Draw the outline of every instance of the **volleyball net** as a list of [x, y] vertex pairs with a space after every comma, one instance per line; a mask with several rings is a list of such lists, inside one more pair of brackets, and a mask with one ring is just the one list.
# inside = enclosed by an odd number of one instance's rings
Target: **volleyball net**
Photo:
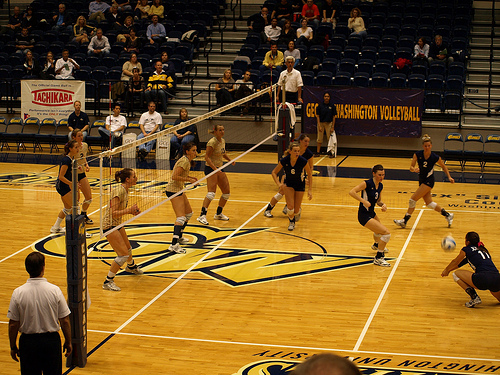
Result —
[[[275, 99], [277, 84], [265, 90], [262, 90], [225, 106], [163, 130], [142, 139], [137, 139], [137, 132], [133, 133], [130, 126], [124, 131], [122, 145], [113, 149], [103, 152], [96, 156], [99, 160], [99, 172], [100, 234], [101, 238], [143, 216], [187, 190], [194, 188], [194, 184], [186, 184], [183, 190], [170, 197], [165, 196], [165, 187], [171, 180], [174, 166], [177, 159], [171, 141], [175, 133], [194, 125], [196, 130], [195, 142], [198, 154], [190, 174], [198, 179], [198, 184], [202, 184], [211, 175], [244, 157], [273, 138], [276, 134], [276, 121], [263, 122], [257, 126], [246, 126], [246, 121], [227, 121], [221, 122], [221, 116], [231, 115], [240, 112], [241, 108], [253, 102]], [[115, 173], [124, 168], [132, 168], [136, 172], [138, 183], [129, 189], [128, 198], [128, 207], [135, 205], [142, 211], [136, 216], [127, 216], [120, 225], [105, 232], [102, 225], [105, 221], [105, 215], [109, 215], [109, 206], [113, 188], [119, 184], [115, 179]], [[207, 176], [204, 174], [206, 142], [214, 136], [210, 134], [215, 124], [225, 126], [225, 134], [226, 148], [230, 151], [237, 149], [241, 153], [237, 156], [231, 157], [232, 161], [225, 164]], [[142, 160], [137, 150], [142, 145], [155, 140], [156, 145], [146, 159]], [[179, 152], [182, 157], [182, 146]]]

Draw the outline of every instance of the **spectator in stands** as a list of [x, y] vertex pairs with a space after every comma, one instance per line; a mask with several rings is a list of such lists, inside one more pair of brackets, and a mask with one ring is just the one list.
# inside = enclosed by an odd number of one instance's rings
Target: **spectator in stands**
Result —
[[123, 17], [118, 12], [118, 5], [117, 3], [113, 3], [113, 4], [105, 15], [110, 28], [110, 29], [115, 30], [120, 30], [122, 26], [123, 22]]
[[55, 63], [53, 54], [50, 50], [47, 54], [45, 63], [44, 64], [43, 69], [41, 72], [41, 78], [46, 79], [55, 79]]
[[313, 0], [307, 0], [305, 5], [303, 6], [301, 14], [303, 18], [304, 18], [309, 22], [313, 22], [316, 27], [319, 26], [320, 21], [321, 17], [320, 15], [319, 8], [314, 4]]
[[264, 28], [265, 39], [266, 43], [275, 42], [277, 42], [281, 34], [281, 27], [277, 26], [278, 25], [278, 21], [276, 18], [272, 18], [271, 22], [272, 23]]
[[21, 30], [21, 34], [16, 36], [15, 44], [16, 52], [17, 53], [22, 55], [26, 54], [28, 50], [33, 49], [35, 42], [35, 41], [34, 37], [29, 34], [29, 32], [28, 28], [23, 27]]
[[153, 0], [153, 4], [150, 8], [148, 12], [149, 16], [152, 17], [153, 15], [157, 15], [159, 18], [163, 19], [164, 17], [164, 7], [161, 3], [161, 0]]
[[303, 83], [302, 78], [300, 72], [293, 68], [295, 60], [292, 56], [288, 56], [285, 60], [286, 65], [287, 69], [281, 72], [280, 76], [278, 80], [278, 88], [277, 97], [280, 98], [281, 87], [284, 85], [285, 87], [285, 98], [286, 102], [291, 103], [304, 103], [301, 96]]
[[301, 19], [301, 26], [297, 31], [297, 45], [304, 45], [308, 47], [309, 47], [312, 41], [313, 37], [313, 32], [312, 28], [308, 26], [308, 23], [306, 18]]
[[278, 25], [282, 28], [286, 20], [292, 20], [293, 13], [292, 6], [288, 1], [289, 0], [281, 0], [279, 4], [277, 4], [271, 15], [271, 19], [276, 18], [278, 21]]
[[27, 49], [26, 51], [25, 49], [25, 60], [23, 66], [25, 74], [24, 78], [22, 79], [38, 78], [40, 73], [40, 66], [37, 60], [33, 58], [33, 54], [31, 50]]
[[162, 108], [165, 114], [168, 115], [167, 106], [167, 90], [173, 89], [173, 81], [172, 77], [168, 76], [164, 70], [163, 71], [162, 62], [158, 60], [155, 64], [155, 70], [150, 76], [148, 80], [148, 84], [145, 93], [145, 98], [147, 102], [155, 101], [156, 102], [160, 99], [162, 104]]
[[144, 19], [144, 18], [148, 18], [149, 14], [150, 7], [148, 4], [148, 0], [138, 0], [138, 2], [136, 6], [134, 12], [136, 21], [137, 20]]
[[146, 34], [148, 39], [149, 39], [150, 44], [154, 44], [156, 42], [160, 44], [164, 41], [166, 36], [166, 32], [165, 28], [162, 24], [158, 22], [160, 18], [156, 15], [152, 15], [152, 22], [147, 28]]
[[111, 47], [109, 41], [107, 37], [103, 35], [102, 29], [97, 29], [96, 34], [91, 40], [88, 46], [88, 56], [96, 56], [103, 57], [110, 53]]
[[430, 45], [429, 50], [429, 54], [428, 59], [429, 63], [435, 60], [445, 61], [446, 65], [453, 62], [454, 58], [450, 56], [450, 52], [448, 50], [448, 46], [443, 40], [442, 35], [435, 35], [434, 42]]
[[130, 28], [129, 35], [126, 37], [124, 49], [127, 52], [134, 52], [139, 53], [142, 46], [142, 39], [138, 37], [137, 38], [136, 32], [134, 28]]
[[57, 60], [55, 67], [55, 79], [74, 79], [73, 74], [73, 69], [80, 69], [80, 67], [73, 59], [69, 58], [69, 52], [66, 48], [62, 52], [62, 57]]
[[284, 22], [283, 28], [282, 28], [280, 36], [278, 40], [278, 44], [281, 44], [288, 45], [289, 41], [295, 41], [296, 37], [296, 30], [293, 29], [291, 25], [291, 21], [287, 19]]
[[[160, 114], [156, 110], [156, 105], [152, 100], [148, 105], [148, 111], [142, 114], [139, 121], [141, 132], [137, 137], [137, 141], [138, 140], [153, 134], [158, 131], [162, 124], [162, 118]], [[152, 140], [139, 146], [138, 152], [140, 160], [144, 160], [156, 144], [156, 140]]]
[[173, 90], [175, 90], [177, 81], [176, 80], [176, 75], [175, 64], [171, 61], [169, 61], [169, 57], [167, 52], [163, 51], [161, 55], [161, 60], [163, 68], [163, 69], [169, 77], [172, 77], [174, 86]]
[[83, 141], [85, 141], [90, 124], [89, 118], [86, 113], [81, 111], [81, 106], [82, 108], [81, 102], [78, 100], [74, 102], [74, 112], [69, 115], [68, 120], [68, 128], [69, 132], [68, 137], [70, 141], [72, 139], [71, 134], [74, 129], [81, 129], [83, 136]]
[[90, 39], [94, 36], [95, 28], [88, 26], [85, 17], [81, 14], [73, 27], [73, 41], [80, 44], [84, 43], [88, 43]]
[[339, 3], [335, 2], [332, 0], [327, 0], [323, 3], [322, 18], [322, 22], [328, 22], [332, 23], [332, 24], [335, 29], [336, 23], [336, 17], [339, 10]]
[[30, 6], [28, 6], [26, 12], [22, 18], [21, 27], [27, 27], [29, 31], [36, 29], [38, 22], [37, 18], [33, 15], [33, 8]]
[[[174, 158], [182, 157], [182, 152], [183, 146], [190, 142], [195, 142], [195, 135], [197, 132], [197, 128], [195, 124], [192, 125], [185, 127], [173, 132], [173, 135], [170, 140], [172, 153]], [[179, 112], [179, 118], [175, 119], [174, 126], [181, 124], [181, 123], [189, 120], [187, 108], [181, 108]]]
[[15, 5], [13, 14], [9, 17], [9, 20], [7, 25], [2, 27], [0, 34], [4, 34], [7, 33], [12, 35], [16, 32], [20, 30], [22, 23], [23, 15], [21, 14], [20, 7]]
[[133, 69], [136, 68], [139, 70], [139, 74], [142, 74], [142, 66], [140, 62], [138, 62], [137, 55], [134, 51], [133, 53], [131, 53], [129, 61], [125, 62], [122, 67], [122, 70], [121, 81], [126, 81], [128, 82], [133, 75]]
[[145, 83], [144, 78], [140, 74], [139, 67], [134, 67], [132, 70], [132, 75], [129, 79], [128, 84], [126, 91], [126, 95], [127, 111], [129, 113], [133, 113], [133, 108], [134, 98], [138, 96], [140, 100], [139, 108], [143, 108], [144, 103], [145, 89]]
[[132, 10], [132, 6], [131, 6], [129, 1], [128, 0], [122, 3], [118, 3], [116, 0], [113, 0], [112, 3], [112, 4], [116, 4], [120, 13], [124, 11], [130, 11]]
[[420, 37], [417, 43], [414, 47], [414, 51], [413, 60], [423, 61], [427, 62], [429, 55], [429, 50], [430, 48], [426, 41], [424, 37]]
[[134, 20], [132, 16], [127, 16], [124, 21], [123, 24], [118, 32], [120, 32], [118, 33], [116, 41], [118, 42], [125, 43], [127, 39], [130, 35], [130, 31], [133, 27], [135, 31], [136, 31], [134, 24]]
[[65, 4], [60, 3], [58, 7], [58, 13], [54, 15], [53, 14], [52, 21], [53, 19], [52, 25], [52, 29], [56, 31], [62, 31], [68, 28], [68, 27], [71, 28], [71, 25], [73, 21], [70, 14], [66, 11], [66, 7]]
[[247, 20], [247, 24], [249, 31], [252, 31], [258, 33], [262, 33], [264, 30], [265, 26], [269, 25], [271, 22], [271, 20], [268, 9], [268, 8], [264, 6], [261, 8], [261, 12], [251, 15]]
[[121, 108], [120, 104], [116, 103], [113, 107], [113, 114], [106, 117], [105, 122], [105, 127], [99, 127], [98, 130], [102, 138], [105, 143], [109, 143], [111, 141], [110, 147], [113, 148], [122, 144], [122, 136], [124, 131], [127, 126], [127, 122], [125, 117], [120, 114]]
[[232, 73], [231, 69], [226, 69], [222, 77], [217, 80], [217, 84], [215, 85], [217, 105], [219, 108], [233, 102], [233, 94], [235, 90], [234, 84], [235, 82], [232, 77]]
[[[239, 100], [252, 94], [254, 89], [253, 82], [250, 80], [251, 76], [251, 72], [247, 70], [243, 75], [242, 79], [237, 80], [235, 84], [235, 95], [234, 93], [235, 100]], [[248, 114], [249, 110], [250, 102], [246, 102], [241, 111], [241, 116]]]
[[295, 68], [301, 64], [301, 57], [300, 50], [296, 49], [295, 47], [295, 43], [294, 41], [290, 41], [287, 46], [288, 48], [284, 53], [284, 58], [286, 59], [287, 56], [291, 56], [294, 57], [295, 60], [294, 67]]
[[260, 67], [261, 77], [267, 70], [272, 69], [278, 74], [281, 72], [284, 61], [284, 56], [282, 52], [278, 50], [277, 42], [271, 42], [270, 51], [267, 52], [263, 61], [263, 63]]
[[110, 5], [105, 2], [101, 0], [95, 0], [89, 3], [89, 20], [97, 21], [99, 23], [104, 20], [106, 19], [105, 14], [105, 13], [110, 7]]
[[351, 16], [348, 21], [348, 26], [352, 31], [351, 35], [359, 35], [363, 38], [367, 37], [367, 32], [365, 26], [363, 18], [361, 16], [361, 12], [359, 8], [353, 8], [350, 14]]

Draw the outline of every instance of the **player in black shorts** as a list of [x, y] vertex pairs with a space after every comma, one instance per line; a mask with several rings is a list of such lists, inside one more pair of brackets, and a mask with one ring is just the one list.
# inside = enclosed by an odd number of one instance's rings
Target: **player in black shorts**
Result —
[[[449, 265], [444, 269], [441, 275], [443, 277], [448, 276], [451, 271], [456, 270], [452, 275], [455, 282], [470, 296], [471, 300], [465, 303], [465, 306], [470, 308], [482, 302], [475, 289], [484, 290], [489, 290], [492, 295], [500, 302], [500, 273], [492, 260], [489, 252], [481, 241], [477, 232], [468, 232], [465, 237], [465, 247], [463, 247], [457, 257], [451, 261]], [[468, 262], [475, 272], [457, 269]]]
[[[299, 155], [300, 151], [300, 145], [295, 142], [291, 142], [284, 156], [272, 172], [272, 176], [278, 188], [284, 190], [287, 206], [287, 212], [289, 220], [288, 230], [292, 231], [295, 227], [295, 223], [299, 217], [302, 202], [306, 184], [303, 173], [304, 170], [307, 176], [308, 184], [308, 197], [312, 200], [312, 171], [307, 160], [303, 157]], [[280, 181], [278, 174], [284, 168], [285, 177], [284, 182]]]
[[383, 225], [375, 212], [375, 205], [381, 206], [382, 212], [387, 211], [387, 206], [381, 201], [381, 193], [383, 189], [382, 182], [385, 176], [385, 172], [383, 166], [379, 164], [372, 167], [372, 178], [364, 181], [352, 189], [349, 193], [352, 197], [360, 202], [358, 210], [358, 220], [361, 225], [372, 231], [377, 251], [374, 261], [375, 265], [390, 267], [390, 264], [384, 259], [384, 253], [386, 250], [386, 244], [389, 242], [391, 235], [387, 228]]
[[409, 201], [409, 207], [403, 219], [395, 219], [394, 223], [402, 228], [406, 227], [407, 223], [415, 209], [417, 201], [422, 198], [423, 198], [427, 207], [441, 213], [446, 218], [449, 228], [453, 222], [454, 214], [447, 211], [436, 203], [432, 201], [432, 196], [431, 191], [434, 185], [434, 179], [433, 168], [436, 163], [442, 168], [451, 183], [453, 184], [454, 180], [451, 176], [448, 169], [442, 160], [440, 156], [432, 152], [432, 144], [431, 137], [426, 134], [422, 137], [423, 145], [423, 149], [414, 153], [410, 168], [410, 172], [415, 172], [419, 174], [419, 188], [414, 192]]

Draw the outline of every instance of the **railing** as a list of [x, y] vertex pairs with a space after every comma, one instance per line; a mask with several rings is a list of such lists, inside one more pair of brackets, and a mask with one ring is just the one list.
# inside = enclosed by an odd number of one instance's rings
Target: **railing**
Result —
[[494, 50], [494, 46], [495, 32], [496, 22], [495, 15], [496, 1], [494, 0], [490, 3], [492, 3], [492, 7], [491, 11], [492, 17], [492, 24], [490, 36], [490, 40], [489, 71], [488, 83], [487, 106], [487, 116], [490, 117], [491, 115], [491, 90], [493, 86], [493, 72]]

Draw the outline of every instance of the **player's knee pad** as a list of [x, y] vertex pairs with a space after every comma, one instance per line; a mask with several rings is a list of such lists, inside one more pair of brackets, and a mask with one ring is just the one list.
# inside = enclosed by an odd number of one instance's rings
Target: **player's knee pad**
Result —
[[409, 208], [415, 208], [416, 206], [417, 201], [416, 203], [416, 201], [410, 198], [409, 201]]
[[186, 214], [186, 222], [190, 220], [193, 215], [192, 211], [191, 213]]
[[125, 255], [123, 256], [117, 256], [114, 260], [120, 267], [127, 262], [128, 256], [129, 255]]
[[374, 233], [374, 237], [379, 238], [382, 236], [382, 235], [378, 233]]
[[73, 210], [67, 208], [63, 208], [62, 210], [63, 212], [66, 216], [71, 215], [71, 211]]
[[431, 209], [435, 209], [435, 208], [437, 205], [437, 203], [433, 201], [428, 204], [426, 204], [427, 207]]
[[93, 199], [91, 198], [92, 199], [85, 200], [84, 199], [83, 204], [87, 204], [90, 205], [92, 203]]
[[454, 281], [458, 283], [458, 282], [460, 279], [455, 273], [454, 271], [452, 274], [452, 276]]
[[293, 215], [294, 213], [294, 209], [292, 208], [293, 209], [288, 208], [288, 205], [287, 207], [287, 214], [289, 215]]
[[391, 235], [390, 233], [388, 234], [382, 235], [380, 236], [380, 240], [386, 243], [388, 243], [390, 239]]
[[186, 221], [186, 216], [180, 216], [176, 218], [176, 223], [180, 223], [180, 225], [184, 225], [184, 224]]
[[283, 195], [278, 192], [274, 197], [274, 198], [276, 201], [280, 201], [282, 199]]
[[206, 194], [206, 198], [210, 201], [212, 201], [215, 197], [215, 192], [209, 192]]
[[227, 194], [222, 194], [221, 197], [222, 198], [227, 201], [227, 199], [228, 201], [230, 197], [230, 193], [225, 193]]

